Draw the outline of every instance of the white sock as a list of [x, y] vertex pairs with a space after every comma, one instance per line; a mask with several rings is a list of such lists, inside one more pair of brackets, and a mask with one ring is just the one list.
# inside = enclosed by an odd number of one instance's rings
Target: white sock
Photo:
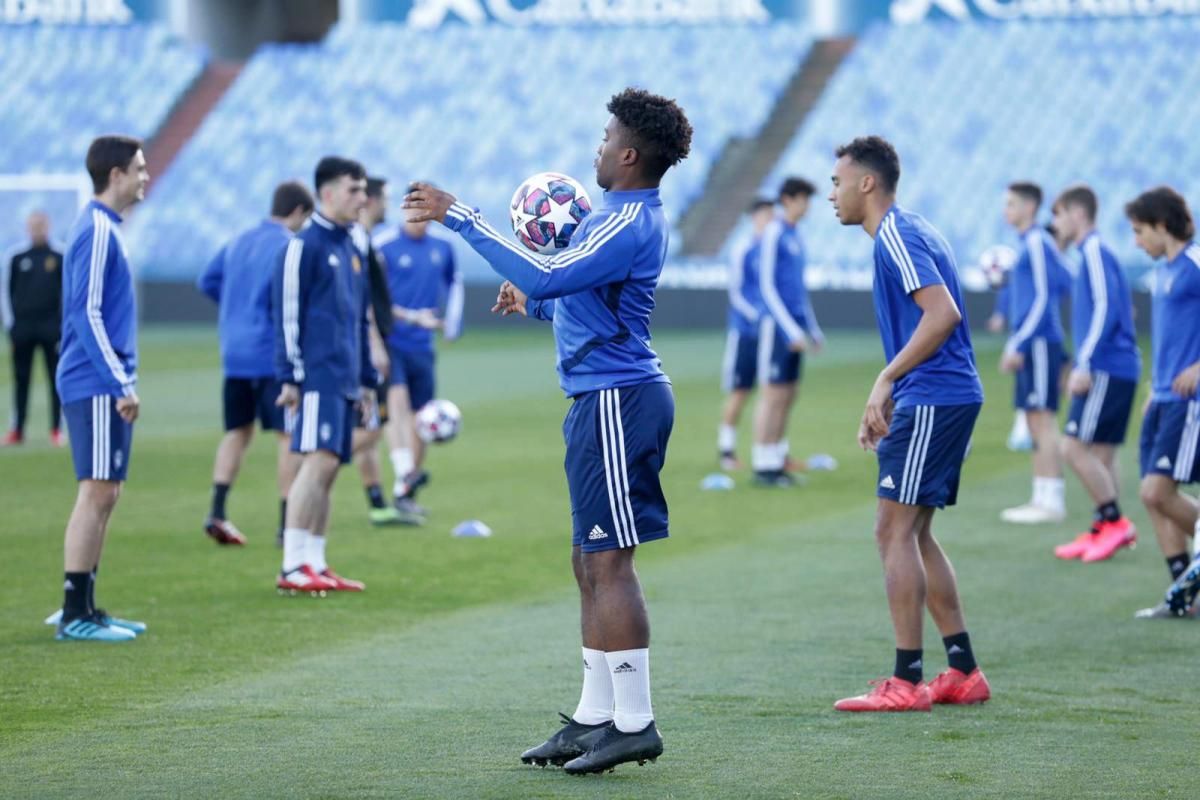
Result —
[[308, 530], [296, 528], [285, 528], [284, 533], [283, 562], [282, 566], [284, 574], [298, 568], [306, 563], [306, 550], [309, 534]]
[[577, 722], [587, 725], [596, 725], [612, 720], [614, 700], [612, 678], [604, 652], [583, 647], [583, 685], [579, 703], [572, 717]]
[[781, 462], [786, 462], [787, 457], [790, 455], [790, 445], [788, 439], [782, 439], [776, 444]]
[[399, 494], [403, 489], [402, 483], [404, 478], [413, 471], [415, 465], [413, 451], [409, 448], [397, 448], [390, 451], [390, 459], [393, 467], [394, 477], [394, 493]]
[[718, 449], [720, 453], [733, 452], [736, 448], [737, 431], [732, 425], [720, 424], [718, 431]]
[[1042, 487], [1040, 491], [1042, 499], [1040, 503], [1043, 507], [1058, 511], [1065, 510], [1065, 481], [1061, 478], [1040, 478], [1036, 480], [1041, 482]]
[[648, 648], [606, 652], [605, 654], [612, 679], [614, 702], [614, 723], [618, 730], [628, 733], [639, 732], [654, 720], [651, 704]]
[[769, 445], [755, 443], [752, 447], [751, 458], [751, 465], [753, 470], [757, 472], [766, 471], [772, 469], [771, 464], [773, 460]]
[[305, 549], [305, 561], [315, 572], [320, 573], [324, 571], [328, 567], [325, 556], [326, 544], [326, 537], [323, 535], [317, 535], [309, 533]]

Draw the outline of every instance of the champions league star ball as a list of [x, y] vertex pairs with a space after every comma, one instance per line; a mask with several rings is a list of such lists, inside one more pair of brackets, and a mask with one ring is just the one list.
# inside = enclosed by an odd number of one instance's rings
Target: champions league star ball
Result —
[[440, 444], [453, 440], [459, 433], [462, 423], [462, 416], [458, 407], [450, 401], [443, 399], [436, 399], [430, 401], [419, 410], [415, 416], [415, 423], [418, 436], [426, 443]]
[[581, 184], [566, 175], [548, 172], [536, 174], [525, 180], [514, 193], [510, 206], [510, 211], [514, 232], [523, 245], [540, 254], [552, 255], [566, 248], [572, 235], [579, 224], [592, 210], [590, 199]]

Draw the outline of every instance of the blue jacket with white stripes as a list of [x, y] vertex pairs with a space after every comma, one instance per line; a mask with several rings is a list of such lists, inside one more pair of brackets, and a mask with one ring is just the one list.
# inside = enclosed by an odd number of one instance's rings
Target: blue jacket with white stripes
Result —
[[[401, 227], [377, 236], [374, 241], [375, 249], [385, 269], [389, 291], [394, 304], [410, 310], [436, 309], [444, 303], [443, 328], [445, 339], [453, 341], [461, 332], [464, 292], [461, 276], [457, 268], [452, 247], [445, 239], [427, 234], [419, 238], [408, 235]], [[397, 319], [387, 339], [388, 345], [402, 352], [432, 352], [434, 345], [434, 331]]]
[[267, 218], [256, 226], [240, 234], [220, 249], [197, 281], [198, 288], [219, 305], [218, 327], [224, 375], [235, 378], [272, 378], [275, 372], [275, 333], [272, 321], [271, 290], [274, 270], [284, 249], [292, 238], [292, 233], [281, 223]]
[[1035, 225], [1022, 235], [1022, 250], [1009, 275], [1010, 305], [1009, 321], [1012, 331], [1004, 349], [1010, 353], [1027, 353], [1033, 338], [1043, 338], [1051, 342], [1062, 342], [1064, 337], [1059, 308], [1061, 298], [1070, 285], [1071, 273], [1063, 261], [1054, 242], [1042, 227]]
[[368, 335], [369, 290], [363, 260], [350, 235], [349, 228], [334, 223], [316, 211], [308, 225], [288, 243], [275, 268], [272, 289], [275, 333], [276, 377], [280, 382], [298, 385], [305, 390], [339, 394], [349, 399], [358, 399], [361, 387], [375, 387], [378, 377], [370, 361]]
[[805, 282], [806, 255], [803, 243], [796, 226], [777, 216], [766, 226], [760, 244], [759, 281], [763, 307], [789, 342], [806, 341], [809, 336], [820, 343], [824, 338], [813, 311]]
[[457, 201], [448, 211], [444, 224], [459, 233], [501, 276], [513, 282], [529, 299], [527, 312], [536, 318], [553, 321], [560, 385], [568, 397], [594, 391], [655, 382], [670, 383], [650, 345], [650, 321], [656, 286], [667, 255], [668, 229], [658, 188], [637, 191], [605, 192], [601, 206], [581, 222], [565, 251], [552, 257], [537, 255], [496, 230], [476, 211]]
[[1078, 245], [1083, 257], [1082, 265], [1074, 279], [1072, 297], [1072, 329], [1076, 367], [1085, 371], [1101, 371], [1121, 379], [1135, 381], [1140, 377], [1141, 365], [1132, 313], [1132, 298], [1129, 284], [1115, 256], [1094, 230]]
[[750, 236], [736, 247], [731, 259], [728, 288], [730, 306], [728, 316], [728, 327], [743, 336], [753, 337], [757, 335], [761, 313], [761, 297], [758, 278], [759, 263], [761, 256], [761, 237]]
[[116, 212], [97, 200], [91, 200], [73, 224], [63, 266], [63, 312], [61, 348], [56, 380], [62, 402], [70, 403], [98, 395], [127, 396], [135, 392], [137, 359], [136, 332], [136, 307], [133, 278], [125, 246], [118, 227], [122, 219]]

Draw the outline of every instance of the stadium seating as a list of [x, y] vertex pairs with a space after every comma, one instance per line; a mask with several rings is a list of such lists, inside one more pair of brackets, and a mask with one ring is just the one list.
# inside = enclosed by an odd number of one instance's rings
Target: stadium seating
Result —
[[[826, 192], [835, 146], [857, 135], [876, 132], [894, 141], [902, 158], [901, 203], [929, 218], [947, 236], [962, 263], [972, 263], [986, 246], [1014, 239], [1002, 220], [1003, 191], [1009, 181], [1028, 178], [1039, 182], [1051, 197], [1069, 183], [1086, 180], [1096, 188], [1101, 200], [1099, 226], [1128, 265], [1145, 266], [1147, 258], [1136, 249], [1122, 210], [1125, 201], [1154, 184], [1168, 182], [1200, 204], [1200, 150], [1193, 139], [1200, 122], [1195, 86], [1200, 86], [1200, 18], [1165, 17], [1156, 19], [990, 24], [931, 24], [901, 28], [872, 28], [848, 57], [763, 187], [772, 190], [787, 173], [809, 176]], [[859, 232], [842, 230], [821, 199], [804, 225], [812, 258], [845, 285], [870, 267], [870, 241]]]
[[[155, 133], [176, 101], [201, 72], [207, 57], [202, 49], [183, 42], [159, 26], [100, 27], [0, 26], [0, 127], [5, 145], [0, 150], [0, 173], [81, 173], [88, 144], [97, 134], [119, 132], [145, 137]], [[0, 245], [6, 245], [22, 235], [22, 216], [33, 207], [47, 206], [54, 214], [58, 235], [65, 235], [62, 208], [72, 209], [75, 199], [60, 192], [20, 193], [0, 191]]]
[[[372, 173], [389, 177], [398, 192], [409, 179], [429, 178], [483, 209], [496, 223], [507, 224], [507, 199], [528, 174], [551, 169], [572, 174], [594, 193], [592, 160], [608, 115], [604, 108], [609, 95], [628, 85], [641, 85], [680, 100], [695, 125], [694, 153], [663, 187], [669, 215], [675, 220], [702, 188], [710, 166], [730, 136], [756, 134], [811, 42], [797, 26], [610, 29], [597, 30], [446, 27], [434, 34], [385, 24], [336, 30], [320, 45], [278, 45], [262, 47], [164, 176], [131, 224], [130, 239], [149, 275], [159, 279], [190, 279], [226, 238], [264, 215], [275, 183], [292, 176], [308, 180], [319, 156], [337, 152], [361, 159]], [[468, 277], [488, 274], [484, 264], [463, 248]]]

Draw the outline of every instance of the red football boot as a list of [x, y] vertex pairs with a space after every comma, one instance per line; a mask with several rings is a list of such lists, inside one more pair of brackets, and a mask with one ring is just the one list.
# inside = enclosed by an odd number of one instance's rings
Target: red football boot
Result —
[[19, 432], [15, 430], [10, 430], [3, 439], [3, 446], [15, 446], [23, 444], [23, 435]]
[[209, 517], [205, 522], [205, 533], [221, 545], [232, 545], [241, 546], [246, 544], [247, 540], [231, 521]]
[[49, 439], [52, 446], [58, 448], [65, 446], [66, 442], [66, 438], [63, 434], [60, 429], [56, 428], [51, 430]]
[[335, 583], [317, 573], [307, 564], [286, 573], [281, 573], [277, 578], [277, 589], [282, 593], [287, 592], [294, 595], [301, 592], [306, 592], [314, 596], [324, 596], [327, 592], [336, 590]]
[[957, 669], [950, 668], [936, 676], [928, 685], [933, 704], [952, 704], [967, 705], [983, 703], [990, 699], [990, 687], [982, 671], [977, 667], [968, 675]]
[[1054, 554], [1057, 558], [1068, 560], [1078, 559], [1084, 555], [1092, 546], [1096, 542], [1099, 535], [1099, 522], [1094, 527], [1088, 531], [1079, 534], [1070, 542], [1054, 547]]
[[932, 702], [929, 686], [923, 682], [915, 684], [903, 679], [893, 676], [885, 679], [869, 682], [874, 688], [866, 694], [840, 700], [835, 703], [835, 710], [851, 712], [877, 712], [930, 711]]
[[1137, 531], [1132, 522], [1126, 516], [1114, 521], [1101, 523], [1096, 540], [1082, 556], [1082, 561], [1088, 563], [1110, 559], [1120, 549], [1126, 547], [1135, 548], [1137, 539]]
[[336, 591], [361, 592], [365, 590], [365, 585], [363, 582], [347, 579], [339, 575], [327, 566], [319, 575], [333, 584], [332, 589]]

